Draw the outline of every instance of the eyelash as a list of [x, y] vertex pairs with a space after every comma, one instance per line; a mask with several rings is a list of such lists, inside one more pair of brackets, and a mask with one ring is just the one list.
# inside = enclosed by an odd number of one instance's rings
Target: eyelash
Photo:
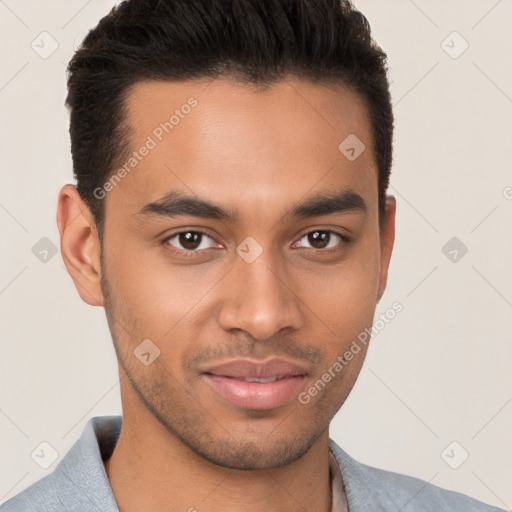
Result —
[[[214, 248], [195, 250], [180, 250], [167, 243], [173, 238], [184, 233], [194, 233], [203, 235], [213, 239], [211, 235], [199, 229], [190, 229], [188, 230], [184, 230], [174, 233], [161, 241], [162, 245], [166, 245], [169, 251], [180, 256], [191, 257], [197, 257], [201, 255], [201, 253], [209, 252], [211, 249], [216, 250]], [[316, 229], [303, 233], [298, 240], [311, 233], [319, 231], [336, 235], [340, 238], [344, 245], [347, 245], [351, 243], [351, 239], [344, 235], [334, 230], [328, 229]], [[328, 254], [341, 250], [341, 248], [339, 248], [335, 248], [323, 249], [305, 248], [310, 249], [316, 252], [320, 252]]]

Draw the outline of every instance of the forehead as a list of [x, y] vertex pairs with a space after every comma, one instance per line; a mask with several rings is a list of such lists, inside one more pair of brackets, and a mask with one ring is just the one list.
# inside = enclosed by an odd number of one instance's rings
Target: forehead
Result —
[[[208, 197], [236, 211], [245, 206], [249, 210], [271, 209], [277, 204], [292, 203], [310, 192], [321, 192], [342, 187], [354, 189], [370, 203], [377, 200], [377, 173], [366, 106], [359, 95], [341, 85], [314, 84], [300, 79], [288, 77], [266, 88], [259, 88], [225, 79], [177, 82], [159, 81], [140, 82], [131, 88], [126, 101], [126, 119], [129, 126], [131, 151], [136, 153], [127, 163], [123, 179], [108, 196], [108, 202], [134, 211], [174, 190], [186, 191], [201, 197]], [[357, 159], [349, 159], [343, 152], [345, 139], [359, 152], [364, 149]]]

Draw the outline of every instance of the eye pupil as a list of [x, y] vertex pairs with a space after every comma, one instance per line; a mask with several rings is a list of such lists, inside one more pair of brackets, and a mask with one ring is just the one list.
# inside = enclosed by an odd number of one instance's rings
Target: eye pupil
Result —
[[[195, 231], [184, 231], [174, 235], [178, 237], [178, 242], [182, 249], [189, 251], [196, 251], [201, 244], [203, 233]], [[330, 244], [332, 233], [328, 230], [317, 230], [309, 232], [306, 236], [308, 237], [308, 242], [313, 249], [324, 249]]]
[[314, 231], [308, 234], [308, 242], [315, 248], [320, 249], [325, 247], [328, 245], [330, 238], [330, 233], [326, 231]]
[[201, 233], [193, 232], [185, 232], [179, 234], [179, 243], [185, 248], [191, 250], [196, 250], [200, 243], [202, 235]]

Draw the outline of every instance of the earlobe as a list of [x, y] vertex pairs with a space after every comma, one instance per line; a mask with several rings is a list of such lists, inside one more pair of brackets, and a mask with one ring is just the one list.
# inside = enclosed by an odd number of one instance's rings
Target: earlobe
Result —
[[92, 213], [78, 193], [75, 186], [67, 184], [60, 191], [58, 199], [57, 222], [60, 235], [60, 246], [64, 263], [74, 283], [81, 298], [88, 304], [95, 306], [103, 306], [104, 299], [101, 287], [101, 275], [100, 246], [98, 234]]
[[396, 198], [389, 194], [386, 198], [385, 215], [381, 234], [380, 267], [379, 286], [377, 302], [379, 302], [386, 288], [390, 260], [394, 245], [395, 235]]

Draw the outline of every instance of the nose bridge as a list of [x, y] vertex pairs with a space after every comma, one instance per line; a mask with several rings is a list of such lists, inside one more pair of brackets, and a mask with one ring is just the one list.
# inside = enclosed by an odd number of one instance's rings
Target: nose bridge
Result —
[[227, 330], [236, 328], [245, 330], [256, 339], [264, 339], [268, 338], [283, 328], [299, 329], [302, 323], [302, 314], [298, 298], [293, 291], [293, 283], [289, 282], [288, 274], [274, 257], [271, 250], [263, 250], [254, 260], [250, 258], [244, 259], [243, 248], [249, 253], [254, 250], [249, 241], [249, 246], [240, 245], [237, 252], [242, 255], [235, 260], [235, 267], [230, 274], [229, 282], [226, 293], [223, 298], [219, 320], [222, 327]]

